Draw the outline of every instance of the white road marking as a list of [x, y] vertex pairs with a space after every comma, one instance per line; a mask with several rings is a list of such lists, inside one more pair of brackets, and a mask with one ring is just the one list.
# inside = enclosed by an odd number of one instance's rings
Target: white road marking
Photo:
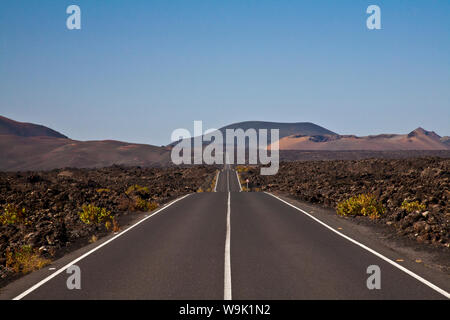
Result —
[[186, 195], [181, 197], [173, 201], [166, 205], [147, 217], [144, 218], [128, 228], [117, 235], [108, 240], [86, 253], [65, 265], [65, 266], [45, 278], [30, 288], [14, 298], [12, 300], [19, 300], [34, 291], [41, 286], [55, 277], [59, 274], [63, 272], [71, 266], [88, 256], [102, 247], [108, 244], [148, 219], [154, 216], [165, 209], [169, 207], [175, 203], [185, 198], [191, 194]]
[[216, 177], [216, 184], [215, 182], [214, 192], [218, 192], [215, 190], [217, 189], [218, 181], [220, 175], [220, 171], [218, 171]]
[[232, 300], [231, 279], [231, 274], [230, 251], [230, 196], [230, 192], [228, 192], [227, 218], [226, 234], [225, 249], [225, 255], [224, 278], [224, 300]]
[[235, 171], [237, 179], [239, 184], [240, 190], [239, 192], [242, 192], [242, 188], [239, 178], [237, 171]]
[[229, 192], [230, 191], [229, 182], [229, 171], [231, 170], [227, 169], [227, 191]]
[[385, 261], [404, 272], [434, 290], [441, 294], [450, 300], [450, 293], [449, 293], [442, 289], [425, 279], [404, 267], [381, 254], [376, 251], [353, 239], [336, 230], [310, 214], [307, 212], [272, 194], [265, 191], [265, 193], [281, 201], [297, 210], [301, 212], [322, 225], [337, 234], [355, 244], [375, 255]]

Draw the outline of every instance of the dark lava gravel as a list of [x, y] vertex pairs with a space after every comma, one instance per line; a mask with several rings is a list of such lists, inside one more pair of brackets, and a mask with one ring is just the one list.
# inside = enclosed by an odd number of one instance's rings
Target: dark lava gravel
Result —
[[[431, 244], [438, 247], [449, 247], [450, 241], [450, 206], [449, 202], [450, 194], [449, 188], [450, 182], [450, 159], [438, 158], [416, 158], [392, 160], [374, 159], [362, 160], [281, 162], [278, 174], [271, 176], [260, 176], [258, 168], [254, 167], [241, 174], [242, 178], [250, 180], [250, 188], [255, 190], [280, 192], [302, 201], [319, 204], [328, 207], [335, 208], [340, 201], [362, 193], [372, 193], [381, 201], [387, 210], [384, 216], [378, 222], [392, 226], [398, 234], [415, 239], [419, 242]], [[400, 208], [404, 200], [417, 201], [426, 205], [425, 210], [408, 213]]]
[[211, 166], [203, 166], [156, 168], [130, 168], [115, 166], [101, 169], [63, 169], [44, 172], [0, 172], [0, 215], [7, 203], [26, 209], [27, 224], [0, 225], [0, 287], [16, 276], [5, 267], [6, 261], [5, 254], [8, 247], [12, 250], [27, 245], [39, 249], [43, 256], [54, 259], [70, 251], [87, 244], [94, 235], [98, 238], [109, 233], [103, 225], [87, 225], [81, 221], [78, 214], [83, 205], [92, 204], [99, 207], [103, 207], [112, 212], [121, 226], [133, 217], [132, 212], [137, 211], [135, 207], [136, 194], [126, 192], [130, 186], [137, 185], [148, 188], [149, 192], [138, 196], [144, 200], [163, 204], [184, 194], [195, 192], [200, 188], [206, 190], [210, 185], [215, 175], [216, 168]]

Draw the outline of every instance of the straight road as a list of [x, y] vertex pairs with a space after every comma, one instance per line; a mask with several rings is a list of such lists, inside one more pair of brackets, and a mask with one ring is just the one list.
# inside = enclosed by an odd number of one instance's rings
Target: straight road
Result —
[[217, 181], [216, 190], [218, 192], [239, 192], [241, 191], [241, 187], [238, 180], [237, 176], [236, 171], [231, 169], [229, 165], [226, 165], [223, 170], [220, 171], [219, 174]]
[[[6, 291], [10, 298], [31, 299], [445, 299], [446, 292], [414, 274], [408, 274], [384, 259], [341, 236], [295, 208], [266, 193], [242, 193], [236, 172], [227, 165], [219, 174], [215, 192], [193, 194], [171, 204], [90, 254], [75, 263], [81, 270], [81, 290], [68, 290], [66, 284], [68, 276], [63, 267], [37, 284], [28, 277], [21, 278], [21, 287], [12, 283]], [[381, 273], [381, 289], [368, 290], [366, 283], [368, 277], [367, 268], [372, 265], [379, 266]], [[23, 288], [28, 280], [27, 290], [18, 291], [18, 287]]]

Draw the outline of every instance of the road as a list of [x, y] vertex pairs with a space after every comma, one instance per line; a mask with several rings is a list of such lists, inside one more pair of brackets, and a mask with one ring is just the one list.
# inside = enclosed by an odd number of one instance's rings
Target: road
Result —
[[[127, 230], [65, 265], [55, 264], [56, 270], [43, 272], [42, 279], [20, 279], [23, 287], [7, 290], [11, 296], [20, 299], [237, 299], [445, 299], [446, 292], [428, 283], [418, 275], [411, 274], [356, 243], [349, 240], [290, 205], [267, 193], [241, 192], [236, 172], [226, 166], [219, 174], [215, 192], [191, 194], [174, 202]], [[68, 290], [66, 283], [68, 276], [66, 269], [73, 263], [81, 269], [81, 290]], [[381, 273], [381, 289], [368, 290], [367, 283], [367, 267], [372, 265], [379, 266]]]

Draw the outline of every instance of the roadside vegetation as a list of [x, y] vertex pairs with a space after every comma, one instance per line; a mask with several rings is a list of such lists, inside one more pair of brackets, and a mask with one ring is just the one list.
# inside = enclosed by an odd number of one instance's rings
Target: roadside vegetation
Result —
[[[239, 183], [240, 181], [241, 187], [243, 192], [249, 192], [251, 191], [250, 188], [247, 188], [246, 178], [243, 178], [242, 174], [248, 172], [250, 168], [247, 166], [238, 165], [235, 169], [238, 175]], [[253, 191], [257, 192], [259, 191], [255, 190]]]
[[220, 172], [220, 170], [216, 170], [213, 176], [213, 178], [208, 189], [208, 192], [213, 192], [215, 190], [218, 177], [218, 176]]
[[249, 166], [237, 165], [239, 166], [236, 166], [235, 170], [239, 173], [241, 173], [248, 172], [250, 168]]
[[426, 205], [422, 204], [417, 201], [410, 201], [404, 200], [401, 205], [401, 208], [405, 210], [407, 211], [405, 212], [411, 213], [415, 211], [423, 211], [426, 209]]
[[99, 225], [104, 224], [106, 230], [113, 229], [114, 232], [117, 232], [119, 228], [118, 224], [115, 219], [111, 212], [105, 208], [97, 207], [92, 204], [84, 205], [81, 212], [79, 212], [80, 219], [86, 224], [94, 224]]
[[27, 220], [26, 216], [27, 216], [25, 208], [19, 208], [18, 206], [11, 204], [6, 204], [4, 207], [3, 211], [0, 215], [0, 225], [11, 225], [26, 224]]
[[135, 207], [138, 211], [147, 212], [152, 211], [158, 208], [159, 206], [159, 204], [153, 201], [149, 201], [138, 197], [135, 201]]
[[[210, 192], [214, 192], [216, 186], [218, 175], [220, 171], [221, 170], [215, 170], [214, 174], [212, 176], [211, 182], [205, 185], [200, 186], [196, 191], [197, 193]], [[207, 180], [209, 180], [208, 178]]]
[[249, 173], [254, 171], [257, 167], [255, 166], [244, 166], [240, 165], [236, 167], [236, 171], [237, 171], [240, 184], [243, 192], [261, 192], [262, 188], [259, 186], [254, 184], [251, 179], [249, 179], [250, 181], [247, 188], [247, 184], [246, 180], [251, 177]]
[[146, 197], [150, 195], [150, 190], [148, 187], [144, 187], [137, 184], [130, 186], [125, 193], [128, 195], [135, 194], [136, 194], [142, 197]]
[[386, 210], [381, 203], [376, 199], [374, 195], [370, 194], [361, 194], [338, 203], [337, 208], [337, 214], [341, 216], [367, 216], [372, 219], [378, 219], [384, 214]]
[[126, 190], [125, 194], [129, 197], [130, 201], [129, 205], [127, 209], [130, 211], [136, 211], [147, 212], [152, 211], [158, 208], [159, 204], [155, 201], [152, 200], [151, 192], [149, 187], [136, 184], [131, 186]]
[[28, 245], [26, 245], [21, 247], [14, 250], [8, 248], [6, 251], [6, 268], [10, 269], [15, 273], [19, 273], [26, 274], [32, 271], [38, 270], [47, 265], [51, 263], [51, 260], [46, 258], [42, 257], [39, 250]]

